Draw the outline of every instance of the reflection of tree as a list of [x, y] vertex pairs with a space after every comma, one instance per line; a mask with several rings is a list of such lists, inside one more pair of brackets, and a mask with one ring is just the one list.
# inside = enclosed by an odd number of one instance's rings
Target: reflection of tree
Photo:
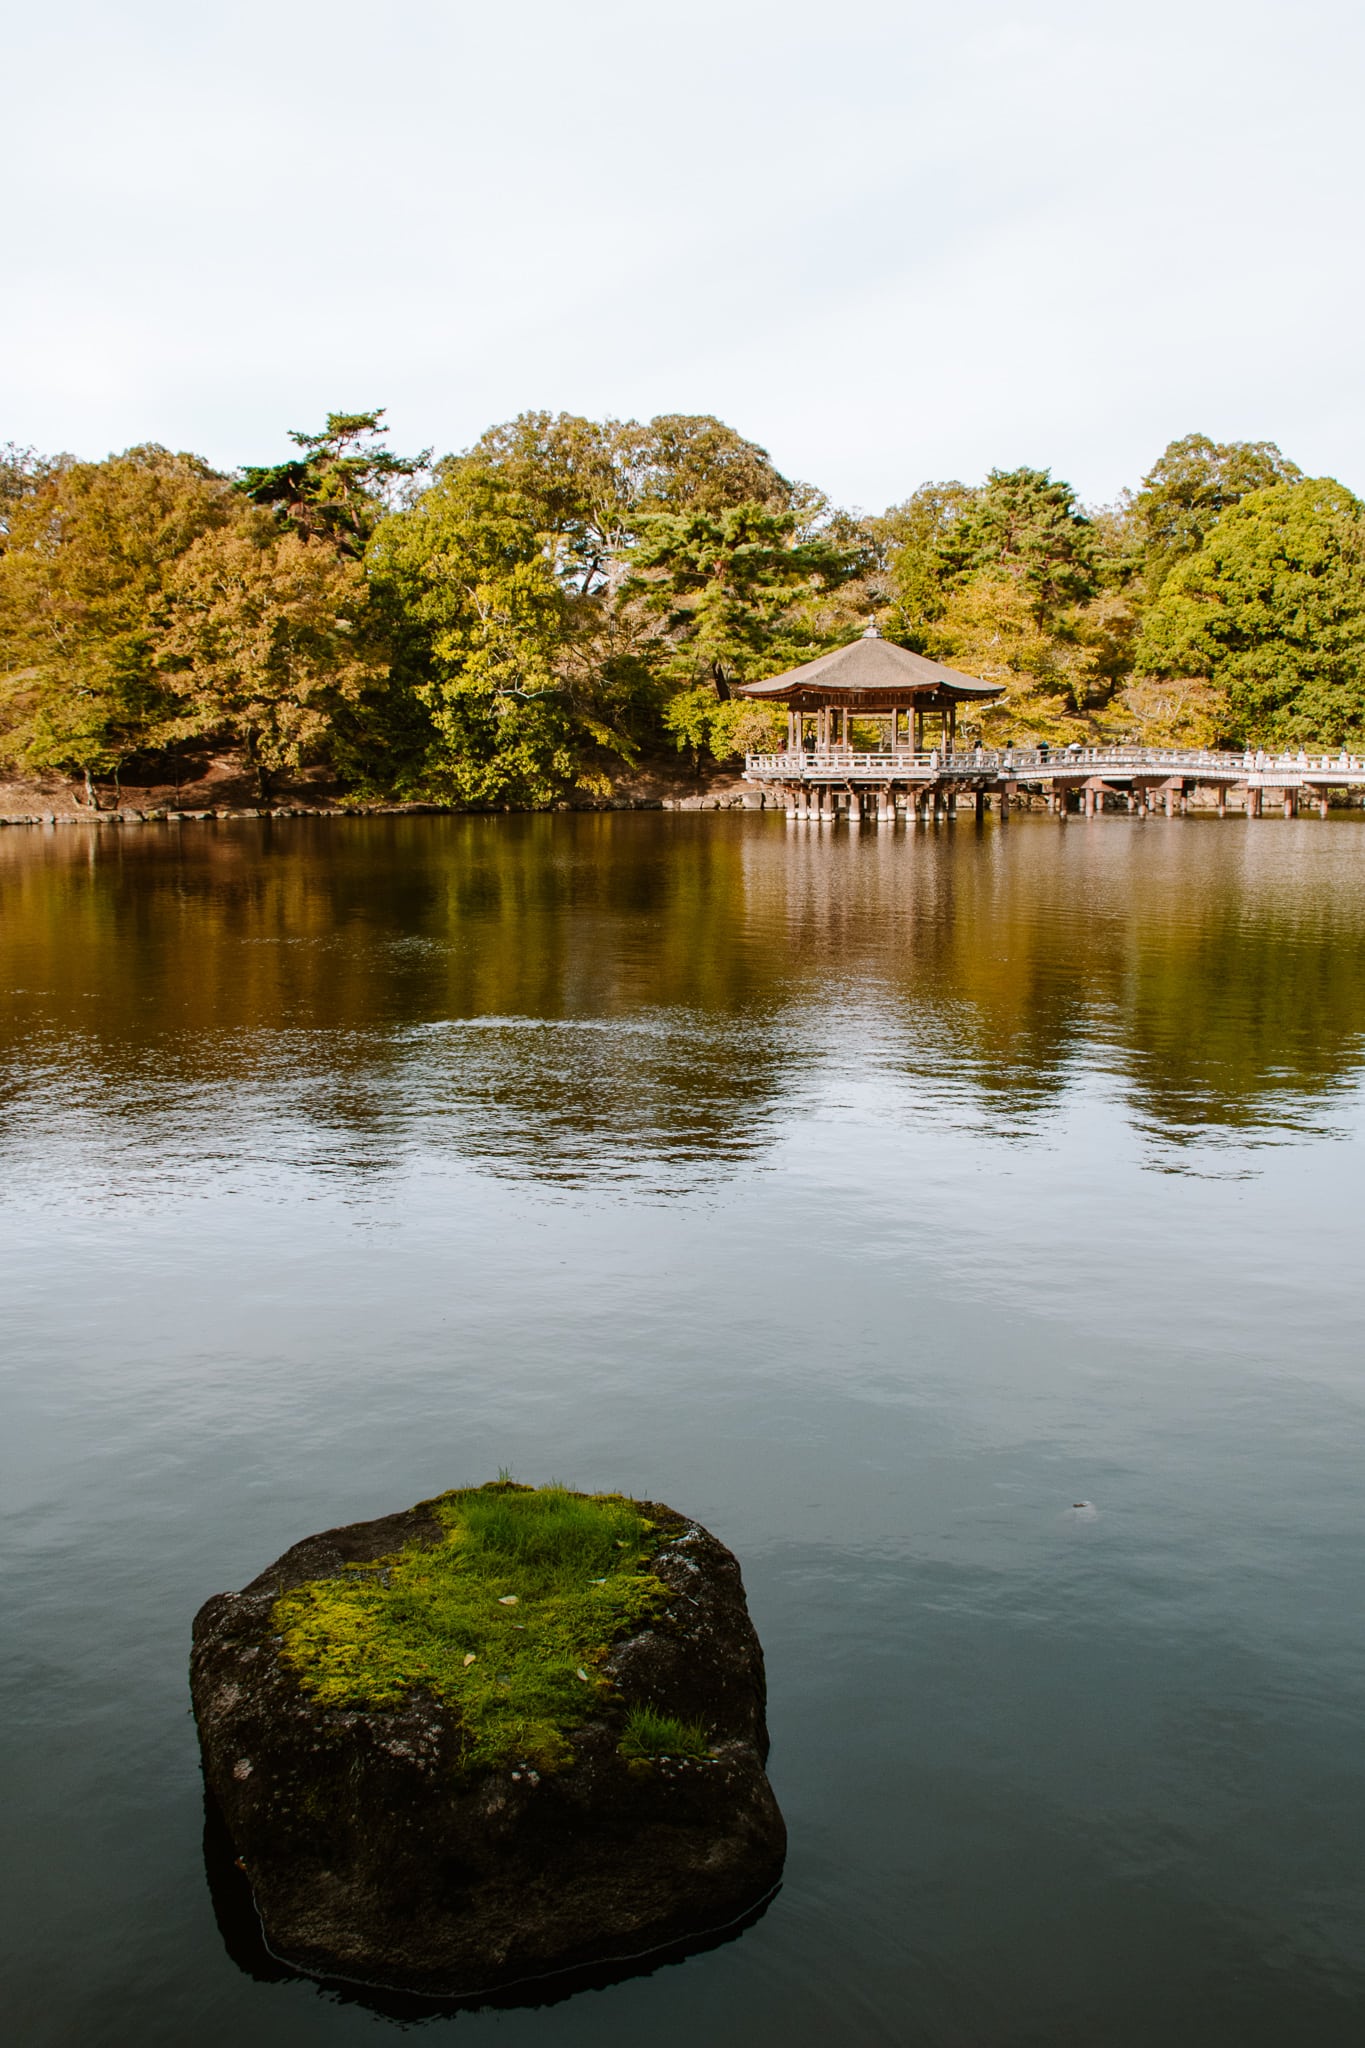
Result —
[[1093, 831], [1020, 820], [1005, 833], [949, 832], [801, 839], [787, 849], [754, 845], [748, 879], [751, 918], [775, 920], [783, 904], [786, 969], [813, 992], [833, 975], [842, 986], [880, 987], [898, 1000], [899, 1070], [925, 1095], [966, 1087], [996, 1120], [1026, 1117], [1062, 1095], [1079, 1059], [1118, 1077], [1139, 1122], [1173, 1140], [1210, 1126], [1241, 1129], [1295, 1117], [1295, 1102], [1314, 1101], [1352, 1077], [1360, 1063], [1365, 1025], [1365, 955], [1357, 942], [1365, 891], [1325, 863], [1330, 841], [1266, 836], [1249, 842], [1242, 824], [1200, 824], [1162, 837], [1162, 827], [1101, 826]]
[[39, 1037], [107, 1141], [118, 1105], [136, 1104], [149, 1144], [156, 1130], [200, 1154], [227, 1150], [352, 1172], [388, 1167], [417, 1148], [448, 1147], [500, 1172], [548, 1178], [624, 1178], [684, 1186], [752, 1149], [780, 1077], [780, 1052], [762, 1018], [767, 967], [746, 943], [740, 839], [711, 819], [570, 818], [397, 819], [100, 837], [72, 834], [5, 847], [9, 979], [36, 992], [13, 1010], [0, 1042], [4, 1064], [21, 1077]]
[[913, 1107], [958, 1103], [999, 1131], [1027, 1132], [1085, 1068], [1112, 1076], [1139, 1126], [1168, 1139], [1296, 1121], [1354, 1074], [1361, 1056], [1365, 961], [1357, 942], [1365, 886], [1330, 857], [1344, 827], [1067, 825], [1019, 819], [1005, 832], [794, 833], [771, 819], [572, 817], [382, 819], [222, 828], [0, 835], [6, 1006], [0, 1026], [0, 1078], [9, 1077], [6, 1158], [81, 1169], [109, 1185], [151, 1160], [161, 1181], [227, 1165], [289, 1164], [354, 1180], [442, 1151], [504, 1176], [687, 1189], [765, 1145], [780, 1104], [809, 1096], [812, 1073], [882, 1071]]

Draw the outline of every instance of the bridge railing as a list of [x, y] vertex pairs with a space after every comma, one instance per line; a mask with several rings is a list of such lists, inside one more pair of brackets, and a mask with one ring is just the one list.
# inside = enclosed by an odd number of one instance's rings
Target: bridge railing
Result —
[[1143, 748], [1135, 746], [1089, 747], [1070, 746], [1065, 748], [1021, 747], [914, 751], [903, 749], [876, 751], [834, 747], [745, 755], [745, 775], [761, 779], [796, 780], [811, 776], [871, 780], [883, 777], [990, 776], [1007, 778], [1110, 770], [1130, 775], [1135, 771], [1196, 775], [1201, 768], [1227, 775], [1287, 773], [1300, 776], [1318, 773], [1365, 778], [1365, 758], [1344, 752], [1325, 753]]

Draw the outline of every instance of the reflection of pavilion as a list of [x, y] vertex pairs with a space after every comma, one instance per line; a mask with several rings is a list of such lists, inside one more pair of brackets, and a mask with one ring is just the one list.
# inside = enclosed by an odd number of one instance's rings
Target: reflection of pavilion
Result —
[[875, 624], [869, 624], [861, 638], [775, 678], [736, 687], [742, 695], [756, 700], [785, 702], [788, 707], [787, 749], [796, 756], [812, 744], [816, 754], [835, 749], [852, 750], [852, 721], [877, 725], [881, 732], [880, 752], [920, 754], [924, 751], [926, 716], [935, 722], [928, 733], [931, 745], [946, 753], [955, 745], [958, 705], [986, 704], [1004, 694], [1001, 688], [975, 679], [883, 639]]

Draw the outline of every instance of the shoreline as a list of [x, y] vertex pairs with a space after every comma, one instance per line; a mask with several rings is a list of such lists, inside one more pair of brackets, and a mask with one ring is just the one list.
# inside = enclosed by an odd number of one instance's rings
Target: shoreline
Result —
[[0, 813], [0, 828], [70, 825], [93, 828], [123, 825], [298, 818], [339, 820], [372, 817], [461, 816], [480, 817], [577, 815], [630, 812], [777, 811], [784, 808], [768, 792], [749, 791], [674, 798], [622, 798], [538, 807], [487, 809], [423, 802], [312, 806], [295, 804], [194, 808], [124, 806], [106, 811], [74, 809]]

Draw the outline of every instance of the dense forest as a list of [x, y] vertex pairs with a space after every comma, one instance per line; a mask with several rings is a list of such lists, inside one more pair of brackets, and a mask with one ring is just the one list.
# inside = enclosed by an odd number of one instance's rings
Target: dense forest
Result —
[[664, 416], [643, 424], [531, 413], [491, 430], [460, 456], [397, 455], [386, 444], [382, 412], [330, 415], [321, 432], [293, 434], [294, 459], [223, 475], [197, 457], [146, 444], [99, 463], [0, 449], [0, 760], [18, 776], [70, 776], [95, 804], [101, 785], [183, 769], [213, 747], [238, 748], [264, 798], [274, 779], [319, 764], [356, 796], [429, 799], [478, 807], [541, 805], [607, 794], [616, 775], [675, 749], [698, 773], [770, 741], [782, 716], [734, 695], [733, 684], [788, 668], [852, 637], [874, 615], [887, 636], [1005, 687], [969, 738], [1132, 739], [1151, 743], [1365, 745], [1365, 506], [1335, 480], [1308, 478], [1271, 443], [1178, 439], [1114, 506], [1083, 508], [1069, 485], [1038, 469], [994, 470], [980, 484], [928, 483], [877, 517], [839, 510], [816, 487], [784, 478], [764, 450], [710, 416]]

